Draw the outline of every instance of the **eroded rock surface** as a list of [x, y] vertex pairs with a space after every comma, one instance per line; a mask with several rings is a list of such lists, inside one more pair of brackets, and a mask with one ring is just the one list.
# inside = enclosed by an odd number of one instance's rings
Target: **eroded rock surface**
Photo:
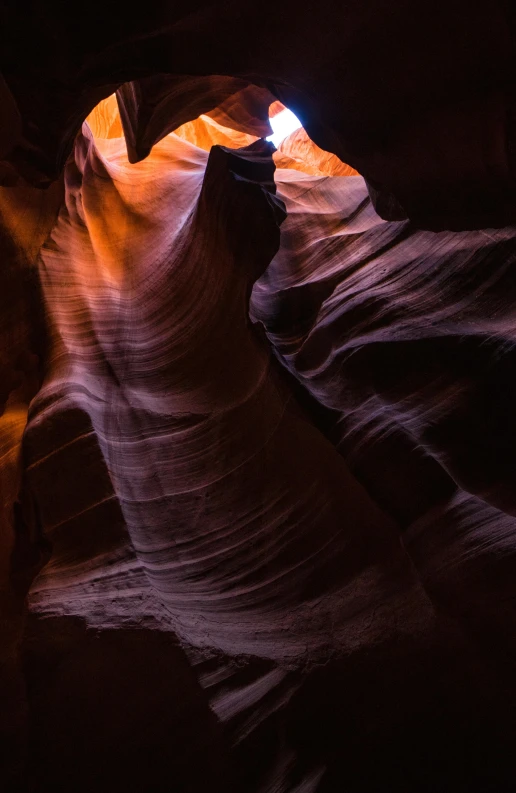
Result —
[[[73, 20], [50, 5], [21, 26], [14, 10], [1, 10], [12, 32], [1, 85], [0, 362], [0, 556], [2, 744], [5, 788], [30, 793], [78, 790], [276, 793], [478, 792], [514, 790], [515, 535], [513, 326], [515, 237], [512, 156], [511, 27], [507, 8], [453, 2], [422, 5], [418, 24], [406, 3], [318, 4], [318, 9], [283, 2], [272, 16], [228, 3], [164, 10], [151, 3], [145, 21], [99, 25], [91, 8], [70, 47]], [[306, 125], [275, 149], [264, 141], [281, 101], [294, 109]], [[15, 48], [23, 29], [29, 44], [24, 70], [19, 68]], [[55, 44], [36, 57], [39, 24]], [[439, 37], [444, 56], [437, 62], [431, 42]]]

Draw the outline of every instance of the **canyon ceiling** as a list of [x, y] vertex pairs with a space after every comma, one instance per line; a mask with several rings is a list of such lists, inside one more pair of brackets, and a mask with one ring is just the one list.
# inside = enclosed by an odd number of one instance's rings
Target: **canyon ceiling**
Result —
[[[212, 2], [66, 5], [0, 1], [0, 789], [15, 793], [202, 793], [508, 793], [515, 790], [516, 700], [516, 14], [510, 2], [373, 0], [262, 3]], [[303, 124], [276, 148], [267, 141], [272, 117], [287, 106]]]

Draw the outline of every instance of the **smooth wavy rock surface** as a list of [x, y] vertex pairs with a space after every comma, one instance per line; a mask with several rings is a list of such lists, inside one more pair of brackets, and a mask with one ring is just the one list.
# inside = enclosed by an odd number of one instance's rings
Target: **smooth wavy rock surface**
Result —
[[[324, 168], [346, 169], [297, 134], [306, 155], [305, 171], [274, 167], [284, 155], [248, 132], [223, 126], [214, 112], [163, 136], [143, 161], [130, 164], [114, 95], [97, 107], [84, 124], [64, 173], [64, 199], [55, 222], [60, 193], [42, 216], [33, 210], [18, 243], [30, 268], [39, 250], [40, 326], [29, 313], [19, 347], [26, 350], [31, 327], [45, 328], [46, 350], [36, 348], [33, 366], [46, 359], [40, 388], [36, 369], [16, 435], [1, 434], [15, 454], [6, 456], [6, 519], [19, 491], [14, 568], [21, 593], [42, 563], [28, 594], [28, 618], [11, 619], [9, 669], [19, 757], [23, 766], [24, 724], [30, 715], [27, 789], [48, 790], [204, 789], [293, 793], [421, 789], [465, 790], [510, 790], [514, 703], [514, 508], [511, 485], [511, 336], [514, 230], [434, 234], [378, 218], [362, 177], [316, 174]], [[15, 662], [22, 636], [23, 672]], [[15, 229], [6, 212], [5, 228], [13, 240]], [[27, 188], [15, 188], [28, 208]], [[24, 327], [19, 315], [4, 327]], [[25, 712], [18, 706], [27, 685]]]
[[[250, 654], [299, 667], [342, 654], [426, 622], [433, 610], [399, 541], [395, 524], [382, 513], [347, 469], [343, 459], [302, 414], [265, 345], [246, 315], [252, 283], [265, 269], [278, 247], [283, 208], [273, 194], [272, 146], [260, 142], [240, 151], [214, 147], [209, 155], [172, 135], [139, 166], [138, 182], [129, 177], [125, 154], [114, 153], [113, 141], [105, 140], [103, 157], [87, 128], [65, 173], [66, 204], [42, 253], [42, 283], [56, 334], [54, 360], [32, 409], [26, 434], [29, 479], [39, 501], [44, 532], [54, 546], [54, 557], [32, 588], [32, 608], [84, 617], [98, 627], [113, 624], [129, 607], [123, 597], [151, 604], [151, 613], [192, 646], [215, 648], [229, 654]], [[115, 498], [127, 527], [127, 538], [98, 556], [98, 578], [90, 571], [83, 590], [77, 557], [71, 570], [56, 538], [68, 536], [68, 524], [95, 523]], [[67, 502], [53, 493], [50, 503], [38, 482], [46, 482], [51, 470], [68, 470], [79, 443], [87, 447], [90, 421], [114, 489], [91, 502], [91, 484], [73, 495], [74, 514], [67, 514]], [[84, 417], [78, 438], [51, 434], [65, 408]], [[105, 602], [106, 570], [110, 586], [120, 593], [114, 602]], [[100, 607], [91, 609], [96, 589]], [[112, 555], [121, 554], [119, 571]]]
[[[514, 790], [516, 612], [515, 608], [514, 379], [515, 229], [514, 224], [513, 13], [506, 3], [451, 1], [418, 4], [383, 2], [295, 4], [285, 0], [274, 11], [235, 3], [147, 4], [146, 14], [111, 14], [94, 1], [82, 15], [51, 2], [24, 15], [12, 4], [0, 5], [3, 77], [0, 81], [0, 551], [0, 785], [11, 793], [119, 792], [238, 793], [508, 793]], [[305, 123], [275, 150], [263, 140], [283, 102]]]

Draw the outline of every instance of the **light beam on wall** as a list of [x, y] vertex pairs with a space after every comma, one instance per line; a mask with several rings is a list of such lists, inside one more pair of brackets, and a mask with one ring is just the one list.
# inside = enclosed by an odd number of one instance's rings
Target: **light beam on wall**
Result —
[[290, 134], [303, 125], [291, 110], [285, 109], [269, 120], [274, 133], [266, 139], [271, 142], [277, 147]]

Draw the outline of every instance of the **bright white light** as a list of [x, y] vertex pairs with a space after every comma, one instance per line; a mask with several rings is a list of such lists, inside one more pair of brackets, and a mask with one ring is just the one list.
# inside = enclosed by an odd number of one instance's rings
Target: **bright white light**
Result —
[[267, 137], [267, 140], [272, 142], [276, 147], [290, 134], [297, 129], [302, 126], [298, 118], [289, 109], [285, 109], [269, 120], [273, 130], [273, 135]]

